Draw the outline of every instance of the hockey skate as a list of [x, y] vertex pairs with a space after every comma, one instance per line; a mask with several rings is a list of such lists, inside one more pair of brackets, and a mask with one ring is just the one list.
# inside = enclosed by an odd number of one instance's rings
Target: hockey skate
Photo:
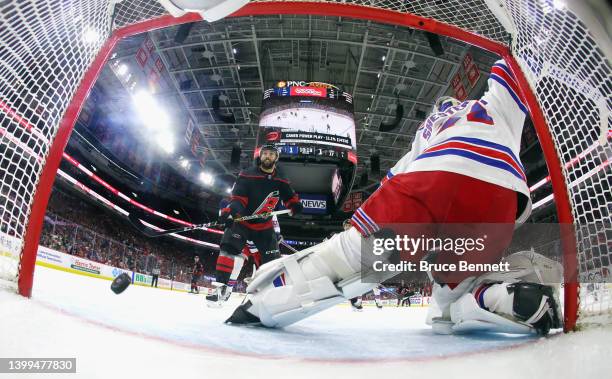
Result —
[[229, 299], [232, 291], [232, 287], [230, 287], [225, 284], [213, 282], [215, 288], [212, 294], [206, 296], [207, 304], [210, 307], [217, 308], [221, 308], [225, 302]]
[[350, 301], [351, 306], [353, 310], [353, 311], [357, 311], [359, 312], [363, 311], [363, 307], [361, 298], [351, 298]]

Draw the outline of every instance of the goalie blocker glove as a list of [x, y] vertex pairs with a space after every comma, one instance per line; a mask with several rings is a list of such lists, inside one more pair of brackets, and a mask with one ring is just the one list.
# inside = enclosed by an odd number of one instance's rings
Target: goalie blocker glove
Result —
[[125, 291], [130, 284], [131, 284], [131, 280], [130, 276], [126, 273], [122, 273], [114, 279], [111, 285], [111, 290], [116, 294], [120, 294]]

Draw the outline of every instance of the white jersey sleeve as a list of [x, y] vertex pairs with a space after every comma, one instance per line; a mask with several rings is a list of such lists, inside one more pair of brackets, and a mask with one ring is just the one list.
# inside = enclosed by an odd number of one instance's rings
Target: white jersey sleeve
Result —
[[504, 61], [500, 60], [493, 65], [488, 82], [488, 90], [480, 99], [465, 101], [442, 112], [432, 113], [418, 128], [410, 151], [399, 160], [383, 179], [383, 183], [394, 176], [403, 173], [423, 171], [444, 171], [458, 173], [513, 190], [521, 194], [520, 208], [517, 217], [517, 222], [524, 222], [531, 212], [531, 202], [524, 169], [519, 158], [522, 130], [527, 113], [527, 109], [519, 91], [518, 85]]

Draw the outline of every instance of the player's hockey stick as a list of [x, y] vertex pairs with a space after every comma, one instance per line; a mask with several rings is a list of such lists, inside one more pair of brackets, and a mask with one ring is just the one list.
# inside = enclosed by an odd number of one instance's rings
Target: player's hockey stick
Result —
[[298, 253], [299, 251], [287, 243], [283, 240], [281, 240], [280, 243], [293, 253]]
[[[170, 229], [162, 231], [157, 231], [144, 225], [135, 213], [136, 212], [131, 212], [128, 217], [133, 226], [146, 236], [151, 238], [165, 236], [174, 233], [180, 233], [193, 230], [209, 228], [211, 227], [220, 225], [217, 221], [203, 224], [199, 224], [180, 228]], [[241, 217], [233, 220], [236, 222], [241, 221], [253, 220], [256, 219], [270, 217], [276, 215], [288, 214], [292, 210], [287, 209], [283, 210], [258, 214]]]

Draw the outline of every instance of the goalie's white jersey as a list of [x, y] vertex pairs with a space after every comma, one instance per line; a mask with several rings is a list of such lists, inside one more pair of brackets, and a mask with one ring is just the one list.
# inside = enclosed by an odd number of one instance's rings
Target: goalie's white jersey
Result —
[[524, 201], [518, 202], [522, 208], [518, 210], [517, 222], [524, 222], [531, 212], [531, 202], [524, 169], [519, 158], [521, 136], [527, 110], [514, 77], [504, 61], [500, 60], [494, 64], [488, 82], [488, 91], [478, 100], [465, 101], [440, 113], [432, 113], [418, 128], [411, 150], [389, 171], [383, 182], [397, 174], [421, 171], [444, 171], [457, 173], [478, 179], [513, 190], [525, 196]]

